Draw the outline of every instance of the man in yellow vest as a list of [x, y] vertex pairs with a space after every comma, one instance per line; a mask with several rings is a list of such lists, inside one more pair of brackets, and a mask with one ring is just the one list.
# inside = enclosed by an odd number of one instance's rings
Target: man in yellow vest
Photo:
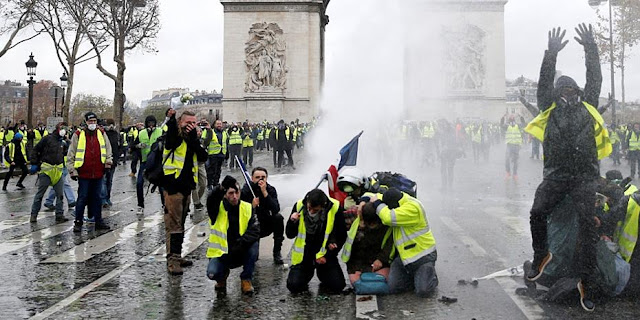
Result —
[[[157, 122], [155, 116], [150, 115], [145, 118], [145, 128], [139, 131], [138, 135], [133, 144], [133, 147], [140, 151], [141, 158], [141, 162], [137, 176], [136, 187], [137, 201], [138, 207], [137, 214], [140, 215], [144, 214], [144, 189], [143, 191], [144, 183], [144, 176], [143, 174], [146, 167], [147, 157], [151, 151], [151, 147], [163, 133], [162, 129], [156, 126]], [[159, 192], [163, 192], [161, 188]]]
[[88, 217], [95, 219], [95, 230], [108, 230], [111, 228], [102, 220], [102, 205], [100, 196], [105, 169], [111, 168], [113, 159], [112, 154], [111, 145], [107, 135], [97, 127], [98, 118], [96, 114], [92, 112], [87, 112], [84, 117], [87, 125], [84, 129], [80, 129], [73, 134], [67, 155], [67, 168], [71, 179], [78, 181], [78, 197], [75, 209], [75, 220], [73, 232], [78, 233], [82, 231], [83, 219], [85, 207], [88, 208]]
[[413, 289], [416, 294], [423, 297], [431, 295], [438, 285], [438, 279], [435, 268], [437, 258], [436, 243], [429, 224], [424, 207], [420, 201], [395, 188], [391, 188], [385, 192], [369, 199], [369, 202], [373, 202], [376, 212], [383, 223], [391, 228], [392, 238], [394, 243], [393, 260], [388, 280], [391, 293], [398, 293]]
[[[5, 129], [3, 125], [1, 128], [0, 126], [0, 155], [2, 155], [4, 154], [5, 138]], [[3, 168], [5, 167], [4, 162], [3, 160], [1, 164], [1, 165]]]
[[141, 153], [139, 149], [135, 148], [135, 141], [137, 140], [139, 131], [144, 129], [144, 125], [140, 123], [137, 123], [129, 129], [128, 135], [130, 151], [131, 157], [132, 157], [131, 162], [131, 172], [128, 177], [136, 177], [136, 173], [138, 170], [138, 163], [141, 159]]
[[193, 263], [181, 257], [184, 234], [184, 227], [188, 213], [191, 193], [196, 187], [198, 180], [198, 162], [206, 161], [208, 152], [201, 146], [197, 132], [197, 119], [194, 113], [187, 110], [176, 120], [175, 115], [175, 110], [171, 109], [168, 113], [170, 119], [167, 123], [167, 129], [163, 154], [163, 169], [164, 177], [160, 186], [163, 190], [164, 202], [164, 218], [166, 237], [167, 267], [169, 273], [173, 275], [179, 275], [183, 273], [183, 267], [194, 265]]
[[232, 171], [239, 168], [239, 167], [235, 159], [236, 155], [239, 159], [242, 155], [243, 140], [242, 137], [243, 131], [236, 123], [229, 128], [228, 133], [229, 138], [228, 142], [229, 156], [229, 167]]
[[42, 200], [49, 186], [52, 186], [56, 196], [55, 220], [59, 223], [69, 221], [64, 215], [63, 202], [63, 192], [64, 180], [62, 180], [64, 163], [64, 155], [63, 151], [65, 142], [64, 137], [65, 132], [63, 128], [61, 137], [60, 131], [66, 124], [61, 122], [57, 124], [53, 135], [47, 135], [38, 142], [33, 148], [30, 173], [35, 174], [39, 171], [37, 182], [37, 190], [33, 200], [30, 218], [31, 223], [37, 222], [37, 217], [42, 205]]
[[37, 145], [42, 139], [43, 138], [49, 134], [49, 133], [45, 126], [43, 122], [39, 121], [37, 127], [33, 130], [34, 138], [33, 146]]
[[208, 189], [212, 190], [214, 186], [219, 183], [222, 167], [228, 151], [227, 152], [228, 135], [226, 130], [224, 130], [222, 121], [218, 119], [214, 121], [214, 129], [211, 131], [212, 135], [208, 147], [208, 164], [206, 169], [207, 173], [207, 179]]
[[287, 288], [293, 293], [298, 293], [308, 289], [308, 284], [315, 274], [328, 291], [335, 293], [341, 292], [345, 285], [345, 278], [338, 261], [337, 256], [346, 239], [346, 229], [343, 212], [338, 201], [330, 198], [320, 189], [313, 189], [305, 197], [294, 204], [292, 211], [286, 225], [286, 236], [290, 239], [295, 239], [291, 254], [291, 266], [287, 280]]
[[517, 173], [518, 165], [519, 151], [523, 141], [522, 130], [520, 125], [516, 124], [515, 118], [513, 115], [509, 116], [507, 124], [505, 121], [507, 116], [505, 115], [501, 120], [501, 125], [505, 130], [505, 139], [507, 148], [505, 158], [505, 171], [506, 169], [505, 180], [513, 177], [514, 181], [518, 179]]
[[7, 185], [14, 172], [15, 168], [19, 167], [21, 171], [21, 175], [16, 186], [20, 190], [25, 189], [25, 187], [22, 183], [28, 174], [27, 163], [27, 153], [25, 145], [23, 142], [24, 136], [19, 132], [14, 134], [13, 138], [6, 148], [5, 147], [4, 160], [5, 166], [9, 166], [9, 171], [6, 173], [2, 190], [7, 192]]
[[207, 201], [210, 231], [207, 253], [209, 260], [207, 271], [208, 278], [216, 281], [215, 291], [226, 291], [226, 283], [230, 270], [242, 266], [243, 270], [240, 276], [242, 293], [249, 294], [255, 292], [252, 283], [255, 264], [258, 258], [260, 233], [260, 225], [255, 210], [259, 203], [259, 198], [253, 198], [251, 203], [240, 200], [240, 187], [236, 179], [230, 176], [226, 176], [218, 187], [212, 192]]
[[633, 124], [633, 129], [629, 131], [626, 137], [627, 155], [631, 171], [630, 177], [634, 179], [636, 172], [636, 168], [638, 168], [638, 172], [640, 177], [640, 123], [637, 122]]
[[252, 167], [253, 165], [253, 158], [254, 140], [253, 131], [249, 124], [245, 122], [242, 135], [242, 147], [243, 161], [247, 166]]
[[530, 281], [538, 280], [553, 257], [547, 242], [547, 218], [569, 194], [573, 205], [572, 214], [578, 215], [579, 232], [577, 237], [576, 258], [576, 277], [580, 278], [577, 288], [580, 295], [580, 304], [585, 311], [593, 311], [595, 307], [593, 299], [596, 290], [594, 277], [595, 271], [597, 232], [594, 224], [596, 183], [600, 176], [599, 169], [599, 160], [609, 155], [612, 149], [608, 133], [601, 115], [597, 110], [602, 80], [598, 50], [591, 27], [583, 24], [576, 29], [578, 33], [577, 41], [584, 47], [587, 71], [586, 85], [583, 92], [572, 78], [565, 76], [558, 77], [554, 85], [557, 55], [569, 41], [562, 41], [565, 34], [560, 28], [549, 31], [548, 49], [545, 53], [538, 82], [537, 101], [541, 113], [527, 126], [526, 131], [543, 142], [544, 168], [542, 182], [536, 190], [534, 202], [530, 214], [531, 231], [533, 242], [534, 257], [531, 270], [526, 270], [526, 278]]

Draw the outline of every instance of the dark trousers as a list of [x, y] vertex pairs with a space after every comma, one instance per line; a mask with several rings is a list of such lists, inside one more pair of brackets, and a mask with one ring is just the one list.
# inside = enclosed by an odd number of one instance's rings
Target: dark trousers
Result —
[[252, 166], [253, 160], [253, 147], [243, 147], [242, 151], [243, 157], [243, 162], [246, 164], [244, 165]]
[[238, 165], [235, 159], [236, 155], [239, 159], [242, 155], [242, 145], [239, 144], [235, 145], [230, 145], [228, 146], [229, 152], [229, 169], [238, 168]]
[[326, 264], [316, 264], [314, 260], [308, 261], [304, 261], [297, 265], [292, 266], [290, 269], [287, 280], [287, 287], [291, 293], [296, 293], [306, 291], [308, 288], [308, 284], [316, 272], [322, 286], [334, 293], [340, 292], [345, 286], [345, 280], [344, 275], [336, 257], [326, 257]]
[[255, 264], [258, 258], [259, 246], [259, 241], [255, 241], [247, 250], [236, 255], [230, 254], [225, 254], [220, 257], [210, 259], [207, 269], [207, 277], [218, 282], [226, 280], [229, 270], [242, 266], [243, 270], [240, 275], [240, 280], [252, 280], [255, 268]]
[[278, 154], [277, 167], [280, 169], [284, 161], [284, 153], [286, 153], [288, 160], [288, 165], [292, 167], [294, 166], [294, 163], [292, 155], [292, 151], [290, 148], [280, 149], [278, 150]]
[[611, 157], [612, 158], [615, 165], [620, 165], [620, 143], [618, 142], [614, 144], [613, 143], [612, 150], [613, 148], [612, 152]]
[[224, 161], [224, 157], [219, 157], [211, 155], [208, 157], [208, 161], [206, 169], [207, 175], [207, 181], [209, 186], [214, 186], [219, 184], [219, 180], [221, 175], [222, 166]]
[[95, 223], [99, 224], [103, 223], [101, 212], [101, 208], [102, 208], [100, 195], [102, 188], [102, 178], [98, 179], [88, 179], [78, 178], [78, 197], [75, 209], [75, 222], [82, 224], [85, 207], [87, 207], [88, 213], [88, 217], [92, 217], [95, 218]]
[[6, 189], [10, 179], [12, 176], [16, 167], [19, 167], [21, 171], [21, 175], [17, 183], [18, 184], [22, 184], [28, 173], [28, 171], [26, 163], [16, 163], [16, 165], [11, 165], [9, 169], [9, 171], [6, 175], [4, 180], [3, 189]]
[[263, 238], [268, 236], [273, 233], [274, 240], [279, 240], [277, 239], [284, 240], [284, 218], [280, 213], [270, 216], [263, 215], [259, 215], [258, 218], [260, 225], [260, 237]]
[[628, 154], [628, 159], [631, 170], [631, 175], [629, 176], [634, 177], [636, 173], [636, 168], [638, 168], [638, 172], [640, 173], [640, 151], [629, 151]]
[[507, 144], [507, 148], [505, 158], [505, 168], [506, 172], [515, 175], [517, 175], [518, 163], [518, 159], [519, 155], [520, 145], [511, 144]]
[[[42, 200], [45, 194], [51, 183], [51, 180], [49, 176], [43, 173], [39, 173], [37, 181], [37, 189], [32, 206], [31, 211], [31, 216], [37, 216], [40, 209], [42, 205]], [[56, 199], [55, 212], [56, 216], [62, 217], [64, 212], [63, 207], [63, 192], [64, 180], [61, 178], [53, 187], [55, 194]]]
[[594, 181], [557, 181], [545, 179], [537, 188], [533, 205], [530, 214], [530, 222], [534, 255], [533, 267], [537, 268], [548, 252], [547, 233], [547, 219], [556, 207], [569, 195], [573, 203], [573, 211], [564, 213], [578, 215], [578, 222], [579, 232], [576, 245], [576, 264], [578, 273], [586, 286], [595, 269], [597, 234], [594, 218], [595, 214], [595, 199], [596, 185]]
[[132, 158], [131, 163], [131, 173], [135, 174], [137, 171], [138, 166], [138, 162], [141, 161], [141, 154], [139, 149], [137, 149], [132, 152], [131, 153]]
[[388, 281], [391, 293], [394, 294], [408, 291], [413, 289], [416, 295], [424, 297], [432, 294], [439, 283], [435, 268], [435, 263], [437, 259], [437, 253], [433, 252], [406, 266], [399, 257], [395, 258], [391, 265]]
[[454, 177], [454, 169], [456, 158], [455, 157], [443, 156], [441, 160], [441, 181], [443, 189], [448, 189], [452, 188]]
[[273, 163], [274, 167], [277, 167], [277, 154], [278, 152], [275, 147], [273, 148], [272, 149], [273, 159]]
[[124, 146], [119, 149], [118, 158], [122, 158], [122, 163], [125, 164], [126, 164], [126, 158], [127, 154], [126, 153], [127, 147]]
[[116, 168], [117, 167], [111, 167], [113, 168], [105, 169], [104, 172], [103, 183], [101, 195], [102, 200], [102, 204], [107, 204], [111, 205], [111, 199], [110, 201], [112, 187], [113, 183], [113, 176], [115, 172]]
[[136, 191], [138, 206], [144, 208], [144, 179], [143, 174], [146, 167], [146, 162], [141, 162], [138, 173], [137, 172], [136, 187]]
[[532, 151], [531, 158], [540, 159], [540, 145], [541, 145], [540, 141], [535, 138], [532, 138]]

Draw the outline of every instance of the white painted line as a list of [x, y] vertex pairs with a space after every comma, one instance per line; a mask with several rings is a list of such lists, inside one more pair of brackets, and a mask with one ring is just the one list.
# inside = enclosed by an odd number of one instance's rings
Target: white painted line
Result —
[[505, 208], [501, 207], [488, 207], [483, 209], [483, 212], [499, 220], [504, 224], [511, 228], [518, 234], [526, 235], [530, 233], [530, 228], [528, 223], [520, 217], [516, 216], [510, 215], [511, 212]]
[[[0, 221], [0, 231], [12, 228], [25, 224], [29, 223], [30, 219], [30, 212], [25, 213], [27, 214], [13, 218]], [[55, 214], [53, 211], [43, 211], [38, 213], [38, 220], [44, 219]]]
[[[108, 281], [114, 278], [135, 264], [135, 262], [129, 262], [117, 268], [93, 282], [73, 293], [73, 294], [57, 303], [42, 312], [37, 314], [30, 318], [30, 320], [40, 320], [45, 319], [62, 310], [71, 304]], [[150, 254], [136, 261], [148, 261], [150, 256], [151, 258], [156, 253], [167, 246], [163, 245], [155, 250]], [[191, 250], [185, 253], [183, 245], [183, 253], [185, 256], [197, 248], [198, 247], [188, 246]], [[187, 231], [188, 233], [201, 224], [198, 224]]]
[[[0, 256], [5, 254], [11, 252], [21, 249], [30, 245], [55, 236], [70, 230], [73, 225], [73, 220], [63, 223], [54, 225], [48, 228], [38, 230], [16, 238], [0, 243]], [[105, 211], [102, 218], [105, 218], [119, 213], [121, 211]]]
[[51, 307], [47, 309], [42, 312], [37, 314], [30, 318], [32, 320], [38, 320], [45, 319], [49, 317], [68, 306], [88, 293], [121, 273], [132, 266], [135, 263], [127, 263], [117, 268], [93, 282], [77, 291], [68, 297], [62, 300]]
[[[209, 232], [210, 229], [207, 222], [208, 219], [206, 219], [192, 227], [187, 230], [184, 236], [184, 240], [182, 248], [182, 256], [184, 257], [192, 252], [196, 249], [203, 243], [208, 240]], [[152, 256], [155, 261], [162, 262], [166, 262], [166, 245], [160, 247], [153, 252], [145, 258], [149, 260]], [[202, 232], [206, 236], [199, 236]]]
[[135, 196], [132, 196], [134, 195], [130, 196], [120, 200], [112, 202], [112, 204], [117, 204], [127, 201]]
[[163, 221], [163, 215], [154, 215], [145, 218], [143, 221], [138, 221], [130, 224], [122, 228], [104, 234], [93, 239], [89, 240], [78, 246], [60, 254], [50, 257], [40, 263], [70, 263], [83, 262], [117, 245], [118, 244], [127, 240], [142, 232], [159, 224]]
[[465, 245], [469, 247], [470, 250], [475, 256], [480, 257], [486, 256], [486, 250], [480, 246], [476, 240], [467, 235], [463, 228], [456, 223], [449, 217], [440, 217], [440, 220], [450, 229], [456, 234]]
[[32, 198], [36, 195], [35, 194], [33, 195], [28, 196], [12, 199], [6, 201], [0, 202], [0, 205], [5, 204], [11, 202], [19, 201], [22, 200]]
[[[362, 319], [369, 320], [378, 319], [374, 315], [378, 310], [377, 295], [356, 295], [356, 311], [355, 309], [357, 319]], [[368, 299], [369, 296], [372, 299], [363, 301], [357, 301], [363, 299]]]
[[448, 228], [457, 233], [464, 233], [464, 229], [461, 227], [450, 218], [448, 217], [440, 217], [441, 220]]
[[523, 313], [527, 319], [533, 320], [540, 319], [545, 319], [547, 318], [544, 313], [544, 310], [539, 306], [535, 300], [525, 296], [521, 296], [516, 294], [515, 292], [517, 288], [524, 286], [525, 285], [519, 285], [513, 278], [509, 277], [500, 277], [495, 279], [497, 282], [504, 290], [507, 294]]

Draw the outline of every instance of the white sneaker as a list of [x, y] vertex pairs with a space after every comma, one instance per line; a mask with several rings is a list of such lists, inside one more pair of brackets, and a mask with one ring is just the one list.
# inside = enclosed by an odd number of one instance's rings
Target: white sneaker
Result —
[[143, 215], [144, 213], [144, 207], [138, 207], [137, 212], [138, 215]]

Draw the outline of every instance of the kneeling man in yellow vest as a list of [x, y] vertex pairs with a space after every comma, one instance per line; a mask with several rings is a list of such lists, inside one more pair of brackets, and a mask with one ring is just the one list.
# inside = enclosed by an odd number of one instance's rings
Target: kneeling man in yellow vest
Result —
[[314, 189], [295, 204], [286, 226], [286, 236], [290, 239], [295, 238], [291, 254], [291, 266], [287, 281], [287, 288], [293, 293], [298, 293], [308, 289], [308, 284], [316, 272], [322, 287], [333, 293], [340, 292], [345, 286], [345, 279], [337, 257], [338, 253], [346, 240], [346, 229], [343, 211], [338, 201], [329, 198], [322, 190]]
[[435, 263], [437, 259], [436, 243], [430, 228], [425, 209], [420, 201], [392, 187], [383, 194], [379, 194], [369, 199], [376, 206], [376, 211], [383, 224], [391, 227], [392, 237], [394, 245], [391, 255], [392, 259], [391, 268], [388, 279], [390, 293], [394, 294], [413, 289], [418, 296], [428, 296], [433, 293], [438, 284], [438, 280], [435, 268]]
[[210, 223], [209, 245], [207, 251], [207, 256], [210, 260], [207, 269], [207, 278], [216, 281], [215, 290], [220, 291], [226, 290], [226, 281], [230, 270], [242, 266], [243, 270], [240, 275], [242, 292], [246, 294], [253, 293], [252, 279], [259, 250], [260, 227], [255, 210], [259, 203], [259, 198], [253, 198], [253, 204], [240, 200], [240, 186], [234, 177], [227, 176], [212, 192], [207, 201], [207, 207]]

